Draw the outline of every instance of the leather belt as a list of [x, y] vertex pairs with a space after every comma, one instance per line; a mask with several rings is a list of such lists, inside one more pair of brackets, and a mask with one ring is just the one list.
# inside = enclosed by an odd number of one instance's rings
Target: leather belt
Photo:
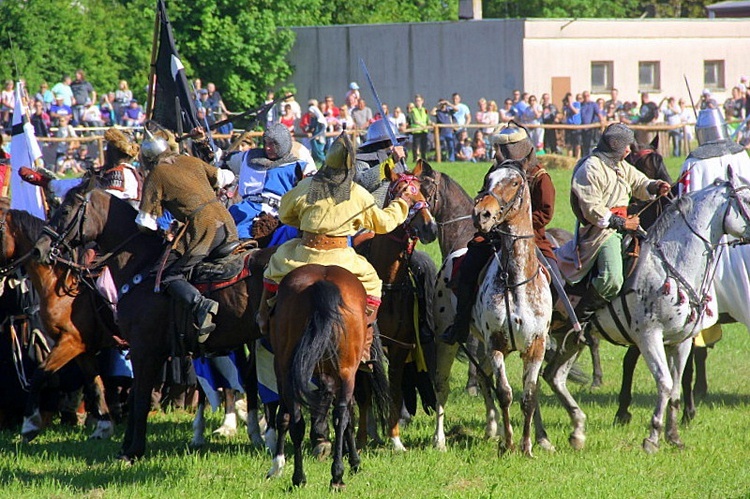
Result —
[[344, 236], [328, 236], [324, 234], [318, 234], [304, 231], [302, 237], [302, 244], [308, 247], [315, 249], [326, 250], [344, 248], [348, 247], [348, 237]]

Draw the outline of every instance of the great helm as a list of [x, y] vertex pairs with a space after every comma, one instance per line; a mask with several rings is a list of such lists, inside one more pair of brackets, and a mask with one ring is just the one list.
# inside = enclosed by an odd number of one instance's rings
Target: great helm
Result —
[[141, 144], [141, 155], [144, 160], [150, 162], [156, 162], [159, 156], [170, 149], [168, 142], [163, 138], [159, 136], [155, 136], [149, 129], [144, 127], [145, 137]]
[[399, 134], [397, 128], [391, 121], [386, 118], [383, 118], [374, 122], [368, 127], [365, 139], [365, 142], [360, 145], [360, 149], [369, 149], [375, 150], [380, 149], [372, 146], [381, 142], [390, 141], [391, 138], [387, 128], [389, 125], [394, 135], [399, 143], [407, 137]]
[[717, 142], [728, 140], [729, 135], [725, 121], [719, 109], [713, 108], [708, 108], [700, 111], [695, 125], [696, 131], [696, 135], [699, 145], [703, 145], [708, 143]]

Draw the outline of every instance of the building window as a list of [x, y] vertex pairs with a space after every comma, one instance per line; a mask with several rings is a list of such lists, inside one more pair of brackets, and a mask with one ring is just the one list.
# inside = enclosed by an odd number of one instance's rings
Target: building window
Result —
[[660, 61], [641, 61], [639, 64], [639, 91], [660, 91]]
[[613, 61], [591, 61], [591, 91], [595, 93], [607, 92], [613, 89]]
[[725, 83], [724, 60], [708, 60], [704, 62], [704, 87], [714, 90], [721, 90], [725, 89]]

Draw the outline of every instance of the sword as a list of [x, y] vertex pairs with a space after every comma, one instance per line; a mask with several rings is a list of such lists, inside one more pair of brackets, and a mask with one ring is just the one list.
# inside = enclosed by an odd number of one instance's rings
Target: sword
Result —
[[398, 142], [395, 134], [388, 121], [383, 108], [382, 102], [379, 97], [364, 61], [361, 57], [359, 60], [361, 68], [367, 81], [377, 105], [378, 110], [383, 120], [385, 120], [386, 128], [389, 137], [394, 147], [398, 145]]
[[564, 288], [564, 286], [556, 272], [539, 248], [537, 246], [536, 251], [536, 256], [542, 264], [548, 271], [551, 277], [552, 282], [565, 308], [574, 331], [579, 332], [582, 330], [580, 323], [575, 313], [574, 308], [569, 300]]

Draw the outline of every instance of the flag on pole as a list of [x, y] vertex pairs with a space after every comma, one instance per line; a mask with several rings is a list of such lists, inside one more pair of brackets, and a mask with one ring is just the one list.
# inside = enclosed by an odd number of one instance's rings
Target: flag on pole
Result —
[[[182, 123], [181, 129], [186, 133], [199, 125], [194, 100], [185, 73], [184, 67], [180, 59], [175, 46], [172, 30], [167, 14], [164, 0], [158, 0], [157, 8], [160, 22], [159, 45], [155, 66], [156, 78], [156, 85], [154, 98], [153, 119], [163, 126], [173, 131], [178, 131], [177, 115], [179, 111]], [[179, 110], [175, 102], [179, 101]]]
[[15, 105], [12, 123], [11, 153], [11, 208], [26, 211], [35, 216], [42, 219], [46, 218], [41, 187], [33, 185], [22, 180], [18, 172], [21, 167], [34, 168], [36, 160], [42, 157], [42, 153], [35, 136], [33, 125], [29, 122], [26, 106], [22, 98], [24, 94], [23, 83], [19, 81], [16, 86]]

